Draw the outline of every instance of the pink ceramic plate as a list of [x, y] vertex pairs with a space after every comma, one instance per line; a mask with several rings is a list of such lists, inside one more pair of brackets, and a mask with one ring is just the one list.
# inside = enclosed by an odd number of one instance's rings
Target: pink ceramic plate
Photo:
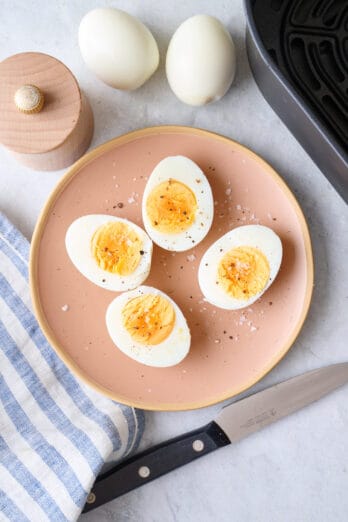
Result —
[[[139, 130], [117, 138], [97, 148], [78, 161], [61, 180], [46, 204], [35, 231], [31, 251], [31, 290], [37, 317], [46, 336], [61, 358], [82, 379], [112, 399], [141, 408], [156, 410], [179, 410], [203, 407], [234, 396], [252, 385], [266, 374], [288, 351], [302, 327], [310, 303], [313, 279], [312, 251], [307, 226], [299, 205], [286, 185], [268, 164], [251, 151], [227, 138], [202, 130], [184, 127], [168, 126]], [[145, 284], [157, 287], [171, 296], [179, 305], [187, 319], [192, 335], [191, 353], [181, 364], [168, 368], [153, 368], [141, 365], [126, 356], [114, 346], [108, 335], [105, 324], [105, 311], [115, 294], [92, 284], [74, 268], [67, 255], [64, 242], [67, 227], [76, 217], [91, 213], [110, 214], [128, 218], [141, 226], [141, 199], [146, 180], [157, 163], [168, 155], [186, 155], [202, 168], [210, 181], [216, 203], [213, 226], [204, 241], [190, 251], [173, 254], [155, 246], [151, 273]], [[251, 223], [259, 223], [272, 227], [281, 238], [285, 253], [277, 280], [258, 302], [244, 311], [226, 311], [215, 308], [204, 301], [197, 282], [197, 271], [202, 253], [220, 236], [233, 227]]]

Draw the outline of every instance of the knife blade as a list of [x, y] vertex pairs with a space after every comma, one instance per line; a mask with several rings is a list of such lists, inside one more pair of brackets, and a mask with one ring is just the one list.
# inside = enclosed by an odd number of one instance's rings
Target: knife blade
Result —
[[87, 512], [167, 473], [221, 447], [234, 443], [247, 436], [301, 409], [348, 382], [348, 362], [334, 365], [311, 371], [275, 385], [224, 407], [215, 419], [207, 425], [154, 446], [124, 461], [97, 479], [87, 499], [83, 512]]

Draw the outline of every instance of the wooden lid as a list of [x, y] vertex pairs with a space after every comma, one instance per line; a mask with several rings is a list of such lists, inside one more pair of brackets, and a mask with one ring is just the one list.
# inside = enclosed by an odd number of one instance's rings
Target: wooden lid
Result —
[[[60, 61], [48, 55], [40, 53], [29, 52], [11, 56], [0, 63], [0, 142], [14, 152], [31, 154], [47, 152], [56, 148], [64, 142], [75, 128], [81, 111], [81, 94], [77, 81], [69, 69]], [[38, 88], [44, 96], [44, 105], [40, 112], [27, 113], [20, 111], [15, 102], [15, 94], [23, 85], [32, 85]]]

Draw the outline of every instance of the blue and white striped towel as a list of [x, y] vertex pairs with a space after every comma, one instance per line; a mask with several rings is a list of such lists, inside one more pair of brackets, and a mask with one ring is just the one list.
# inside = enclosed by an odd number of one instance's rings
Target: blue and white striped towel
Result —
[[143, 412], [116, 403], [101, 396], [74, 378], [49, 345], [40, 330], [31, 310], [28, 286], [28, 265], [29, 243], [0, 212], [0, 520], [9, 520], [17, 522], [70, 521], [77, 519], [95, 479], [105, 462], [117, 460], [131, 452], [137, 446], [143, 430], [144, 423]]

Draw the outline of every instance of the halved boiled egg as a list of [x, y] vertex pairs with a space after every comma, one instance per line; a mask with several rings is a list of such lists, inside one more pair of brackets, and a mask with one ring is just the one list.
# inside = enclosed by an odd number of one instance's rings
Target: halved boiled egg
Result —
[[82, 216], [74, 221], [68, 228], [65, 239], [67, 253], [75, 266], [87, 279], [99, 286], [112, 291], [125, 291], [135, 288], [144, 282], [150, 271], [153, 245], [151, 240], [141, 228], [128, 220], [109, 215], [96, 214]]
[[115, 345], [126, 355], [142, 364], [157, 367], [167, 367], [175, 365], [181, 362], [189, 352], [191, 339], [189, 329], [184, 316], [177, 304], [166, 294], [155, 288], [143, 286], [136, 289], [122, 294], [115, 298], [108, 307], [106, 315], [106, 323], [109, 334]]
[[247, 225], [233, 229], [220, 238], [206, 251], [201, 260], [198, 273], [199, 286], [207, 301], [216, 306], [224, 309], [233, 310], [243, 308], [252, 304], [264, 293], [274, 280], [279, 270], [282, 258], [282, 247], [281, 240], [274, 231], [267, 227], [260, 225]]
[[154, 242], [159, 246], [169, 251], [184, 251], [194, 247], [207, 235], [212, 223], [214, 212], [214, 203], [210, 184], [201, 169], [189, 158], [182, 156], [173, 156], [161, 160], [151, 174], [145, 188], [142, 203], [142, 213], [145, 229]]

